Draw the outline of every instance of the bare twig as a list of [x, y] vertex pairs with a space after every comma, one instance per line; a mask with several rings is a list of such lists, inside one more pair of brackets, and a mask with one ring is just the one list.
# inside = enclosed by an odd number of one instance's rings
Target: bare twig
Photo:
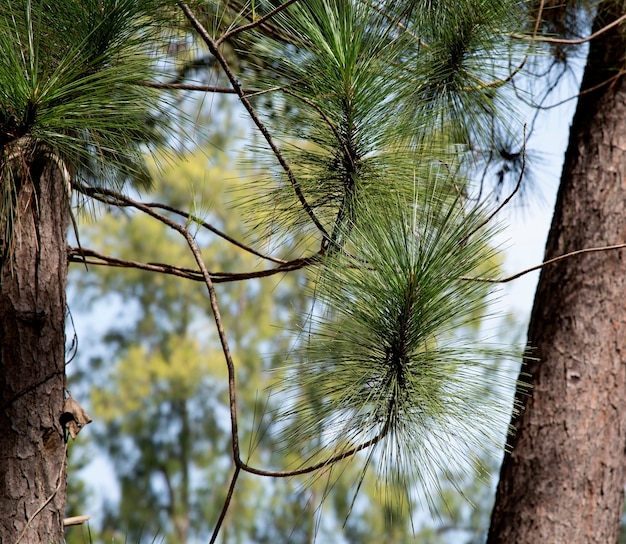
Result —
[[553, 104], [546, 106], [542, 105], [541, 102], [536, 103], [529, 100], [523, 99], [524, 103], [535, 109], [544, 111], [556, 108], [572, 100], [580, 98], [582, 96], [595, 91], [605, 86], [610, 84], [621, 77], [626, 74], [626, 70], [620, 69], [618, 72], [609, 78], [602, 82], [579, 92], [567, 98]]
[[263, 259], [280, 264], [285, 264], [287, 261], [270, 256], [260, 252], [240, 242], [219, 229], [202, 220], [194, 215], [166, 204], [155, 202], [141, 203], [114, 191], [109, 189], [99, 188], [94, 188], [82, 185], [76, 185], [77, 190], [94, 198], [102, 202], [121, 207], [134, 207], [141, 210], [140, 206], [151, 208], [161, 209], [180, 216], [201, 226], [239, 248]]
[[265, 15], [250, 23], [236, 28], [223, 34], [219, 39], [215, 41], [215, 45], [218, 46], [224, 41], [242, 32], [258, 27], [263, 26], [265, 22], [269, 20], [281, 11], [285, 9], [298, 0], [288, 0]]
[[229, 487], [224, 503], [212, 535], [209, 544], [214, 544], [216, 541], [220, 530], [231, 502], [237, 480], [241, 470], [240, 466], [236, 466]]
[[[171, 275], [194, 281], [204, 281], [202, 275], [196, 270], [163, 263], [147, 263], [109, 256], [85, 247], [81, 253], [80, 248], [68, 247], [68, 262], [82, 263], [121, 268], [130, 268]], [[319, 262], [317, 256], [315, 255], [310, 257], [291, 260], [271, 269], [257, 271], [237, 273], [223, 272], [211, 272], [211, 276], [214, 283], [222, 283], [249, 280], [250, 279], [267, 277], [277, 274], [298, 270]]]
[[[208, 92], [226, 94], [236, 94], [235, 89], [224, 87], [219, 87], [208, 85], [189, 84], [185, 83], [163, 82], [155, 82], [143, 81], [137, 84], [143, 86], [158, 89], [186, 90], [193, 91]], [[242, 91], [246, 94], [250, 94], [250, 91]]]
[[373, 438], [357, 446], [351, 448], [328, 458], [318, 463], [298, 469], [285, 471], [272, 471], [255, 468], [245, 463], [239, 459], [237, 466], [240, 466], [242, 470], [260, 476], [280, 478], [285, 478], [307, 474], [311, 473], [350, 457], [374, 445], [387, 435], [389, 425], [387, 424], [380, 433]]
[[90, 265], [96, 265], [123, 268], [129, 268], [142, 270], [151, 272], [167, 274], [195, 281], [203, 281], [201, 275], [195, 270], [175, 266], [162, 263], [145, 263], [132, 260], [122, 259], [106, 255], [89, 248], [83, 248], [83, 252], [77, 248], [69, 246], [68, 249], [68, 261], [76, 263], [86, 263]]
[[158, 208], [178, 215], [196, 223], [234, 245], [260, 258], [281, 264], [287, 263], [287, 261], [266, 255], [238, 241], [219, 229], [201, 220], [201, 219], [194, 215], [171, 206], [161, 203], [146, 203], [147, 206], [154, 208]]
[[229, 404], [231, 420], [231, 434], [233, 458], [237, 467], [241, 466], [238, 430], [235, 366], [230, 350], [219, 308], [213, 279], [203, 260], [201, 252], [193, 236], [188, 229], [151, 207], [109, 190], [100, 188], [84, 188], [85, 192], [92, 195], [102, 194], [112, 196], [115, 200], [132, 206], [156, 219], [181, 234], [186, 241], [198, 267], [208, 291], [210, 305], [227, 367], [229, 396]]
[[236, 466], [245, 471], [256, 475], [274, 477], [289, 477], [309, 473], [349, 457], [362, 450], [367, 448], [376, 443], [387, 434], [387, 424], [379, 435], [364, 443], [321, 462], [311, 466], [291, 471], [271, 471], [254, 468], [241, 460], [238, 432], [238, 426], [235, 367], [230, 350], [217, 300], [214, 284], [202, 258], [200, 250], [197, 245], [194, 238], [188, 230], [151, 209], [146, 206], [146, 212], [165, 222], [180, 233], [185, 238], [192, 253], [202, 273], [209, 295], [210, 303], [228, 371], [229, 403], [231, 422], [231, 434], [233, 458]]
[[230, 68], [228, 63], [215, 42], [204, 27], [198, 20], [188, 5], [183, 2], [179, 2], [178, 4], [185, 15], [195, 29], [208, 47], [211, 53], [218, 61], [243, 105], [268, 144], [288, 178], [299, 201], [309, 217], [325, 238], [330, 239], [329, 234], [316, 216], [311, 207], [308, 203], [296, 178], [293, 171], [280, 150], [274, 141], [267, 128], [262, 122], [257, 114], [255, 109], [245, 95], [239, 82]]
[[626, 21], [626, 13], [614, 21], [585, 38], [577, 39], [571, 39], [553, 38], [534, 35], [530, 36], [515, 34], [510, 35], [512, 38], [531, 41], [558, 44], [580, 45], [593, 40], [609, 30], [625, 21]]
[[570, 252], [550, 259], [540, 264], [523, 270], [510, 276], [502, 278], [493, 278], [473, 277], [463, 276], [458, 279], [469, 281], [476, 281], [488, 283], [507, 283], [534, 271], [541, 269], [546, 266], [579, 255], [589, 253], [617, 250], [626, 248], [626, 243], [614, 245], [591, 248], [587, 248]]
[[[166, 82], [151, 82], [145, 81], [137, 84], [142, 86], [159, 89], [184, 90], [215, 93], [222, 94], [237, 94], [236, 90], [232, 88], [218, 87], [210, 85], [190, 84], [186, 83]], [[287, 89], [289, 85], [293, 85], [293, 82], [286, 85], [280, 85], [266, 89], [242, 89], [243, 94], [249, 98]]]
[[[195, 260], [208, 291], [210, 304], [228, 371], [229, 404], [230, 408], [233, 456], [236, 461], [240, 457], [239, 448], [235, 385], [235, 367], [230, 350], [219, 308], [213, 279], [203, 260], [201, 252], [193, 236], [187, 228], [145, 204], [141, 203], [107, 189], [83, 187], [80, 189], [85, 193], [98, 198], [99, 195], [108, 196], [114, 204], [130, 205], [168, 226], [183, 236]], [[103, 197], [102, 201], [108, 201]]]

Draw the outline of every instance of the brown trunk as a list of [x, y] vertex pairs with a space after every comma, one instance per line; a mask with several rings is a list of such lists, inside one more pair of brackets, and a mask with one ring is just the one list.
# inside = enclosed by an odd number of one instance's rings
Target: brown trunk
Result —
[[64, 181], [54, 161], [46, 165], [33, 163], [29, 180], [22, 181], [18, 189], [16, 218], [13, 236], [13, 254], [0, 259], [0, 439], [0, 544], [14, 544], [21, 537], [21, 543], [59, 543], [63, 541], [63, 521], [65, 502], [65, 452], [63, 430], [59, 422], [64, 400], [65, 370], [64, 352], [65, 292], [67, 274], [66, 237], [68, 210]]
[[[518, 391], [517, 398], [525, 409], [512, 420], [516, 433], [503, 463], [488, 539], [488, 543], [615, 543], [618, 536], [625, 478], [626, 393], [626, 250], [617, 250], [576, 256], [545, 268], [540, 276], [527, 338], [536, 361], [530, 360], [525, 370], [531, 375], [532, 390], [526, 395]], [[581, 95], [573, 122], [558, 197], [546, 249], [546, 259], [572, 251], [626, 242], [626, 82], [622, 76], [597, 91]], [[615, 75], [623, 66], [626, 42], [619, 30], [612, 30], [592, 42], [581, 88], [591, 88]], [[623, 14], [616, 2], [603, 2], [594, 27], [599, 27]]]

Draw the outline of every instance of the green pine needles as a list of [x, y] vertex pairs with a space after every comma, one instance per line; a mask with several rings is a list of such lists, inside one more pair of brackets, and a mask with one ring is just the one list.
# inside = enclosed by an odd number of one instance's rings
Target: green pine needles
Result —
[[520, 355], [509, 348], [485, 347], [471, 332], [485, 315], [489, 284], [466, 279], [496, 271], [496, 253], [489, 243], [492, 231], [481, 227], [484, 217], [480, 209], [466, 210], [461, 198], [445, 192], [435, 178], [428, 182], [426, 191], [415, 202], [397, 201], [377, 209], [362, 210], [359, 226], [351, 230], [349, 250], [326, 258], [315, 288], [316, 306], [301, 335], [301, 346], [296, 350], [283, 387], [291, 402], [281, 416], [291, 422], [288, 439], [290, 444], [316, 444], [308, 453], [308, 462], [319, 462], [365, 449], [366, 461], [376, 460], [381, 478], [408, 497], [415, 483], [434, 487], [442, 471], [470, 470], [469, 450], [495, 452], [501, 446], [510, 408], [502, 387], [503, 375], [494, 375], [490, 369], [494, 360], [511, 359]]
[[146, 149], [165, 140], [164, 130], [172, 116], [158, 91], [139, 85], [160, 76], [155, 64], [155, 53], [165, 37], [161, 18], [171, 14], [172, 1], [164, 0], [70, 0], [59, 2], [47, 2], [40, 0], [5, 0], [0, 7], [0, 166], [0, 253], [4, 245], [11, 253], [13, 229], [19, 221], [17, 198], [20, 183], [29, 179], [32, 164], [51, 164], [62, 172], [66, 185], [79, 181], [86, 184], [122, 188], [128, 181], [145, 186], [151, 182], [145, 162]]
[[[255, 469], [239, 459], [235, 368], [219, 313], [212, 263], [204, 263], [193, 236], [186, 237], [206, 284], [228, 369], [234, 476], [214, 538], [225, 516], [240, 471], [279, 477], [309, 473], [317, 475], [349, 457], [363, 463], [356, 491], [371, 467], [385, 492], [409, 512], [419, 482], [432, 509], [442, 472], [471, 472], [476, 452], [501, 450], [515, 378], [494, 370], [495, 363], [519, 357], [517, 350], [478, 342], [476, 331], [484, 325], [493, 284], [475, 279], [495, 277], [499, 265], [493, 240], [494, 228], [483, 204], [472, 202], [468, 172], [475, 157], [492, 148], [493, 123], [503, 86], [523, 62], [508, 40], [522, 14], [519, 0], [408, 1], [322, 0], [234, 2], [154, 0], [3, 0], [0, 12], [0, 223], [5, 244], [9, 244], [21, 164], [28, 166], [32, 153], [67, 170], [80, 187], [102, 185], [121, 189], [126, 182], [146, 183], [149, 177], [143, 159], [148, 146], [173, 140], [164, 131], [174, 111], [148, 83], [156, 81], [169, 58], [167, 34], [198, 32], [212, 58], [209, 63], [230, 85], [259, 133], [254, 178], [244, 197], [255, 239], [304, 248], [304, 258], [284, 263], [312, 269], [312, 309], [298, 333], [298, 343], [278, 375], [281, 407], [275, 429], [284, 436], [290, 457], [300, 454], [302, 468], [290, 472]], [[186, 228], [159, 216], [170, 228], [189, 235]], [[229, 62], [234, 55], [241, 61], [237, 75]], [[122, 197], [110, 200], [123, 207], [131, 204]], [[184, 28], [173, 14], [185, 15]]]
[[3, 180], [10, 176], [6, 169], [15, 168], [14, 159], [27, 140], [61, 160], [86, 183], [109, 184], [119, 188], [128, 179], [146, 183], [148, 175], [144, 162], [145, 147], [163, 140], [165, 106], [157, 91], [138, 85], [158, 77], [153, 54], [164, 39], [159, 19], [172, 3], [161, 0], [81, 0], [57, 2], [44, 2], [40, 0], [6, 0], [0, 8], [0, 140], [2, 150]]
[[[441, 471], [471, 471], [473, 451], [499, 451], [509, 417], [513, 378], [492, 370], [494, 361], [517, 359], [520, 353], [508, 347], [487, 346], [476, 341], [478, 322], [486, 317], [490, 285], [470, 278], [496, 276], [497, 260], [484, 206], [471, 206], [466, 196], [472, 187], [459, 173], [469, 145], [489, 147], [481, 122], [492, 113], [505, 63], [496, 51], [506, 39], [503, 29], [510, 28], [517, 3], [479, 1], [420, 3], [395, 8], [385, 3], [313, 0], [296, 4], [274, 18], [283, 35], [295, 37], [290, 45], [264, 43], [267, 59], [281, 58], [275, 69], [285, 83], [280, 90], [283, 109], [271, 112], [274, 132], [292, 136], [282, 149], [292, 171], [283, 170], [258, 185], [271, 232], [307, 231], [323, 238], [321, 264], [315, 273], [314, 308], [303, 328], [280, 390], [290, 398], [281, 412], [288, 446], [303, 452], [304, 466], [332, 463], [354, 455], [377, 467], [378, 476], [404, 498], [412, 496], [416, 481], [436, 492]], [[307, 205], [296, 205], [294, 190]], [[434, 493], [425, 493], [432, 507]]]

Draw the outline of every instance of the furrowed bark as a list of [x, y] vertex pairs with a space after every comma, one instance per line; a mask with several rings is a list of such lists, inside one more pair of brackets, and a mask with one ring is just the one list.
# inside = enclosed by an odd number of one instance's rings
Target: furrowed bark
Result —
[[[543, 268], [539, 281], [527, 337], [532, 356], [524, 370], [531, 375], [532, 389], [526, 394], [519, 389], [516, 396], [525, 409], [511, 421], [516, 431], [503, 463], [488, 539], [488, 543], [617, 543], [625, 483], [626, 393], [626, 251], [618, 250], [582, 255]], [[546, 259], [578, 249], [626, 242], [626, 82], [622, 76], [597, 91], [581, 95], [573, 121], [556, 206], [545, 252]], [[626, 46], [622, 26], [600, 36], [591, 45], [581, 89], [591, 88], [614, 76], [623, 65]], [[593, 25], [598, 28], [622, 15], [620, 2], [604, 1]]]
[[32, 162], [26, 160], [28, 175], [20, 175], [13, 209], [15, 218], [11, 254], [6, 247], [0, 262], [0, 544], [13, 544], [21, 537], [21, 543], [60, 543], [64, 540], [63, 525], [65, 502], [65, 450], [64, 433], [59, 420], [63, 409], [65, 378], [65, 337], [64, 332], [66, 305], [65, 293], [67, 277], [66, 235], [68, 220], [68, 206], [64, 178], [55, 161], [41, 158]]

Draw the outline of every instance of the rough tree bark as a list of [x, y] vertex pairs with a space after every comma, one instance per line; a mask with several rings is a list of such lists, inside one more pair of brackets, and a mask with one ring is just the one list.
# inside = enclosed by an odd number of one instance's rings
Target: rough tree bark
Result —
[[65, 369], [65, 292], [67, 276], [66, 239], [68, 211], [65, 183], [57, 165], [40, 157], [29, 165], [30, 176], [21, 175], [14, 209], [18, 210], [13, 231], [13, 253], [0, 259], [0, 462], [3, 469], [0, 473], [0, 544], [15, 544], [20, 537], [23, 543], [59, 543], [63, 541], [63, 521], [65, 502], [65, 448], [64, 433], [59, 421], [64, 403]]
[[[609, 543], [618, 541], [625, 478], [626, 394], [626, 250], [581, 255], [547, 267], [541, 272], [527, 339], [536, 360], [527, 360], [532, 388], [527, 394], [518, 390], [517, 399], [525, 408], [512, 422], [516, 432], [504, 460], [488, 539], [488, 543]], [[546, 259], [575, 250], [626, 242], [626, 80], [620, 75], [596, 91], [581, 95], [573, 121], [556, 206], [545, 252]], [[581, 89], [589, 89], [614, 77], [623, 66], [626, 46], [622, 27], [604, 34], [591, 43]], [[622, 15], [621, 2], [604, 1], [593, 25], [598, 28]]]

